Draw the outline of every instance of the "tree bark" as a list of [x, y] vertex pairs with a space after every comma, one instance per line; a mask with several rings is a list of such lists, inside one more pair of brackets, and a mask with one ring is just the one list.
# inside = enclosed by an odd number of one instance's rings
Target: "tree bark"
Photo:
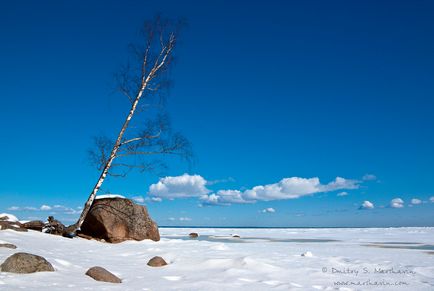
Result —
[[119, 133], [118, 137], [109, 157], [100, 176], [91, 193], [88, 198], [88, 199], [78, 220], [74, 226], [75, 230], [79, 229], [84, 221], [85, 218], [90, 209], [91, 206], [95, 198], [97, 193], [105, 179], [111, 166], [113, 161], [116, 157], [118, 151], [121, 145], [123, 136], [133, 116], [136, 109], [137, 105], [141, 98], [151, 76], [149, 76], [144, 82], [133, 103], [129, 113]]
[[[135, 97], [134, 102], [132, 102], [131, 108], [125, 120], [116, 140], [109, 157], [106, 162], [97, 182], [89, 196], [80, 216], [76, 223], [68, 227], [68, 232], [74, 232], [81, 227], [95, 199], [96, 195], [108, 174], [113, 161], [117, 156], [118, 149], [123, 145], [123, 137], [136, 110], [138, 104], [149, 84], [156, 76], [159, 70], [165, 65], [168, 58], [172, 51], [175, 43], [175, 37], [173, 33], [171, 33], [165, 46], [162, 44], [161, 50], [159, 55], [156, 59], [152, 69], [145, 76], [145, 70], [148, 60], [147, 60], [149, 49], [152, 43], [148, 42], [142, 65], [141, 85]], [[131, 142], [132, 140], [127, 141]]]

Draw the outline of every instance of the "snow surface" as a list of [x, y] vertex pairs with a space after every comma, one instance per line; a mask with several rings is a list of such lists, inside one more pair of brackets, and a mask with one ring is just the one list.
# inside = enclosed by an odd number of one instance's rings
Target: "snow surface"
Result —
[[[434, 256], [431, 248], [434, 241], [434, 228], [382, 228], [360, 229], [216, 229], [160, 228], [161, 241], [129, 241], [118, 244], [111, 244], [77, 238], [72, 239], [31, 231], [23, 233], [10, 230], [0, 230], [0, 243], [12, 243], [18, 246], [16, 250], [0, 247], [0, 263], [15, 252], [28, 252], [45, 257], [54, 267], [56, 271], [27, 274], [0, 273], [0, 290], [208, 290], [390, 290], [434, 290]], [[83, 274], [92, 266], [102, 266], [122, 278], [122, 284], [98, 282]], [[404, 282], [409, 285], [379, 287], [334, 285], [334, 282], [367, 282]], [[168, 262], [168, 266], [157, 268], [146, 266], [147, 261], [154, 256], [161, 256]], [[403, 273], [374, 273], [374, 268], [392, 269]], [[200, 236], [196, 239], [187, 238], [190, 232], [197, 232]], [[240, 238], [230, 237], [234, 233], [240, 234]], [[365, 267], [370, 273], [362, 274]], [[377, 246], [390, 246], [394, 248], [381, 248]], [[309, 252], [314, 256], [301, 256]]]
[[5, 213], [0, 213], [0, 218], [7, 216], [9, 218], [5, 221], [16, 222], [18, 221], [18, 218], [15, 216], [11, 214]]
[[124, 196], [117, 194], [102, 194], [104, 195], [99, 195], [94, 198], [96, 199], [111, 198], [125, 198]]

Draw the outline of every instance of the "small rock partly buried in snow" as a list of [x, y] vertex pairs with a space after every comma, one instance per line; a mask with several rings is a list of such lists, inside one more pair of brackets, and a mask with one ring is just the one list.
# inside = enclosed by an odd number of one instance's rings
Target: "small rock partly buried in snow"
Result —
[[240, 238], [240, 235], [236, 234], [232, 234], [232, 237], [235, 238]]
[[149, 260], [150, 261], [146, 264], [153, 267], [159, 267], [167, 265], [166, 261], [161, 257], [157, 256], [156, 256]]
[[309, 251], [306, 252], [302, 254], [301, 255], [301, 256], [308, 257], [313, 257], [313, 254]]
[[189, 234], [189, 237], [192, 238], [197, 238], [199, 236], [198, 233], [193, 232]]
[[103, 268], [98, 266], [97, 266], [90, 268], [85, 274], [89, 276], [95, 280], [100, 281], [114, 283], [122, 283], [121, 279], [116, 276], [110, 272]]
[[14, 249], [18, 248], [14, 245], [9, 243], [1, 243], [0, 246], [1, 247], [13, 249]]
[[16, 253], [6, 259], [0, 266], [0, 272], [24, 273], [30, 273], [48, 271], [54, 271], [53, 266], [43, 257], [27, 253]]

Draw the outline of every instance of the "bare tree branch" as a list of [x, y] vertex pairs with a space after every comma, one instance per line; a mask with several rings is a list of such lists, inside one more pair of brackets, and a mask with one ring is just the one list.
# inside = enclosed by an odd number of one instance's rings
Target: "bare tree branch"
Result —
[[[190, 145], [186, 139], [179, 134], [172, 134], [167, 118], [157, 115], [153, 121], [148, 121], [144, 130], [138, 135], [128, 138], [124, 137], [130, 127], [132, 119], [136, 112], [140, 111], [139, 102], [143, 99], [150, 101], [157, 91], [161, 91], [161, 85], [166, 83], [162, 75], [171, 63], [172, 55], [176, 42], [176, 34], [180, 31], [176, 25], [171, 28], [171, 23], [157, 16], [152, 23], [145, 23], [144, 30], [146, 37], [144, 49], [135, 49], [136, 56], [141, 56], [138, 66], [125, 66], [117, 76], [119, 91], [129, 99], [131, 106], [120, 130], [114, 142], [107, 138], [95, 138], [96, 150], [90, 151], [91, 160], [101, 172], [99, 178], [89, 196], [81, 214], [77, 222], [71, 226], [75, 230], [81, 226], [100, 188], [107, 176], [124, 177], [133, 169], [139, 169], [143, 171], [152, 170], [161, 164], [158, 162], [153, 162], [137, 164], [132, 164], [121, 161], [114, 163], [114, 159], [140, 155], [178, 155], [188, 158], [191, 154]], [[115, 168], [124, 169], [120, 172], [114, 171]]]

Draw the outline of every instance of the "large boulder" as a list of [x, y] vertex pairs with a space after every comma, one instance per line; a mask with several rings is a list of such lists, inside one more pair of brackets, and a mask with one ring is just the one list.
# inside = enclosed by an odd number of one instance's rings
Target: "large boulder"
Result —
[[145, 206], [137, 205], [128, 199], [122, 198], [103, 198], [95, 200], [88, 213], [81, 227], [81, 233], [97, 239], [103, 239], [108, 242], [115, 243], [121, 242], [127, 240], [139, 240], [150, 239], [158, 242], [160, 238], [158, 227], [155, 222], [151, 219]]
[[48, 271], [54, 271], [53, 266], [43, 257], [27, 253], [16, 253], [6, 259], [0, 266], [0, 272], [24, 273], [30, 273]]

